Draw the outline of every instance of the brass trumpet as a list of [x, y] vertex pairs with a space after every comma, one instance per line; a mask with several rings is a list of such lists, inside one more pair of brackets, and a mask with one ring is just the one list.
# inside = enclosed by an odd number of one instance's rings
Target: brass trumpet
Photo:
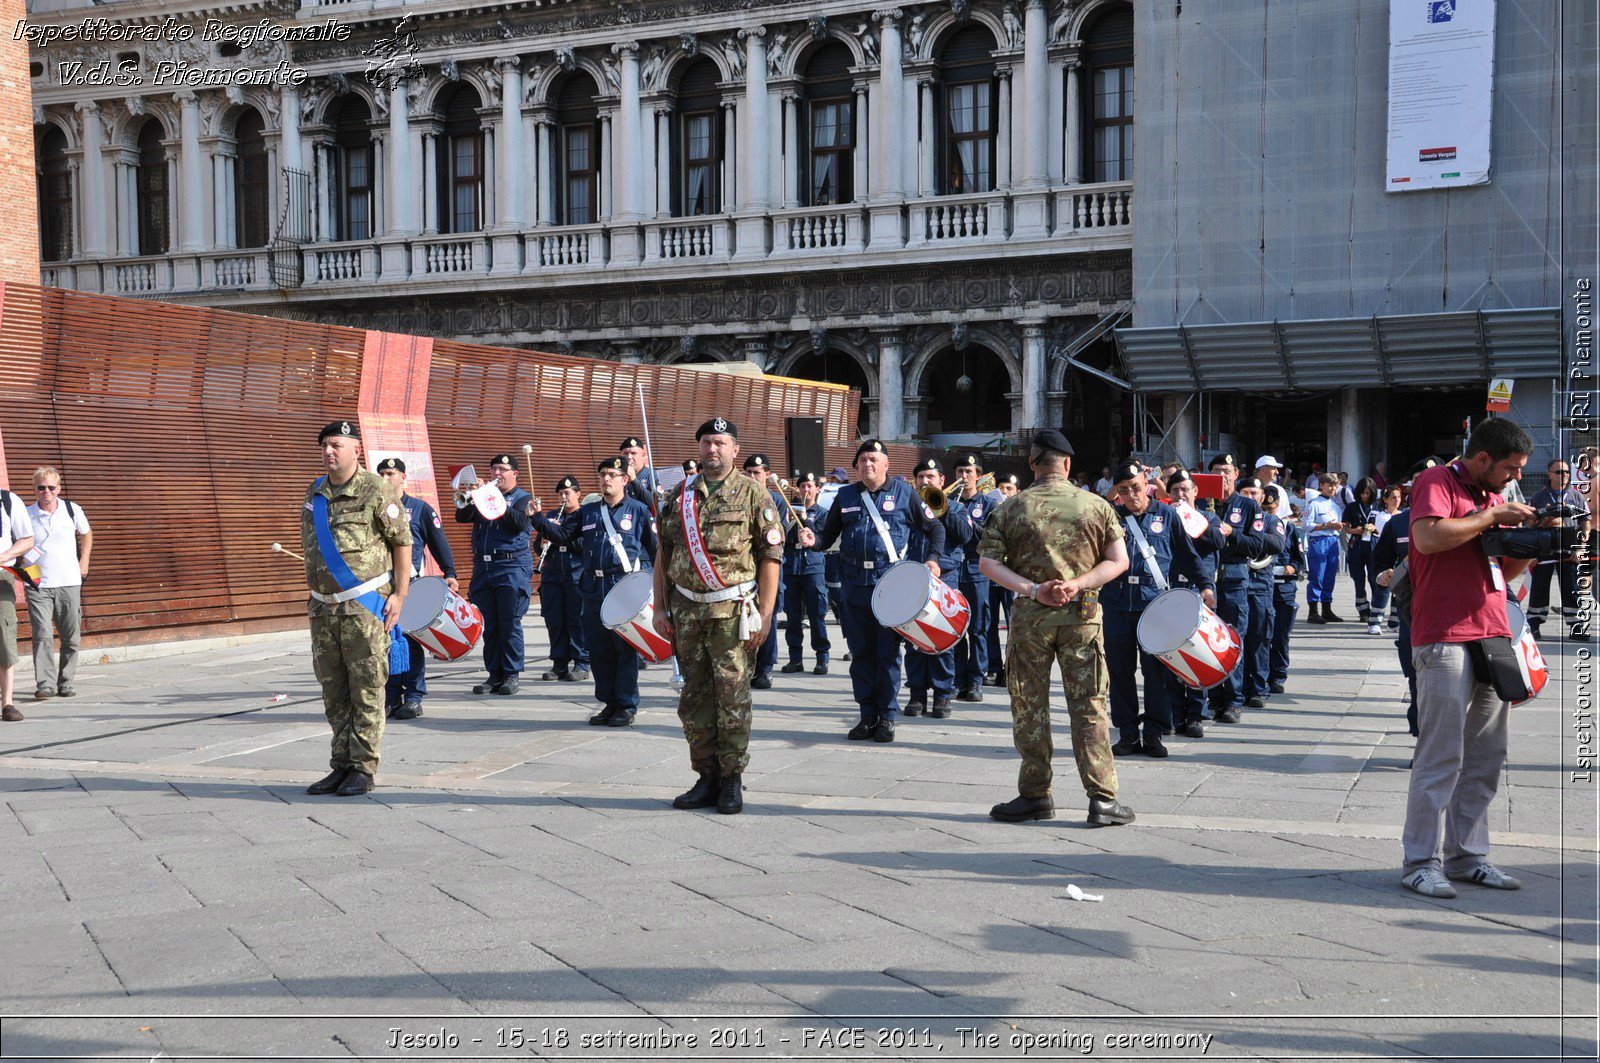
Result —
[[[918, 493], [933, 512], [936, 519], [944, 517], [948, 509], [950, 499], [960, 492], [963, 487], [962, 481], [958, 481], [943, 489], [928, 485], [918, 488]], [[995, 488], [997, 481], [993, 473], [985, 473], [978, 481], [975, 488], [975, 494], [982, 494]]]

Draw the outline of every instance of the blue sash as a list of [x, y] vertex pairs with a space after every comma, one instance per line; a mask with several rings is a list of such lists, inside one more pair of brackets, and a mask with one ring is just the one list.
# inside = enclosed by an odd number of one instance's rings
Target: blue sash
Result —
[[[326, 480], [322, 476], [313, 485], [312, 514], [319, 551], [331, 577], [342, 590], [349, 590], [363, 582], [357, 578], [338, 549], [333, 536], [328, 515], [328, 500], [315, 490]], [[390, 675], [398, 674], [409, 670], [409, 640], [403, 637], [397, 638], [391, 636], [389, 650]], [[375, 589], [354, 599], [383, 623], [384, 599]]]

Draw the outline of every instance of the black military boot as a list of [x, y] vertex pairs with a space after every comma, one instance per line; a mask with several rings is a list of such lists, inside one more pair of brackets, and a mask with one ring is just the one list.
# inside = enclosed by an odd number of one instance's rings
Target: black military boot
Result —
[[930, 716], [937, 719], [947, 719], [951, 714], [951, 696], [942, 694], [935, 694], [932, 707], [929, 711]]
[[922, 692], [914, 692], [900, 714], [905, 717], [912, 718], [922, 716], [927, 709], [926, 700], [926, 694]]
[[375, 788], [375, 780], [373, 776], [355, 769], [351, 769], [336, 792], [338, 796], [357, 796], [367, 794]]
[[829, 666], [830, 662], [828, 652], [818, 654], [815, 666], [813, 670], [813, 674], [818, 675], [825, 675], [829, 674]]
[[616, 714], [618, 710], [610, 705], [588, 718], [588, 724], [595, 726], [603, 726], [608, 725], [612, 717]]
[[743, 807], [741, 774], [735, 773], [720, 778], [716, 809], [719, 814], [730, 815], [739, 814]]
[[1047, 794], [1036, 798], [1019, 796], [1009, 801], [993, 806], [990, 812], [991, 818], [1005, 822], [1023, 822], [1033, 820], [1054, 819], [1055, 809], [1051, 795]]
[[1113, 799], [1094, 798], [1090, 800], [1087, 821], [1092, 827], [1124, 825], [1134, 822], [1136, 817], [1132, 809]]
[[847, 738], [852, 741], [863, 741], [872, 738], [878, 722], [876, 718], [860, 720], [857, 725], [847, 732]]
[[720, 781], [718, 773], [715, 770], [701, 773], [696, 783], [691, 789], [675, 798], [672, 803], [675, 809], [690, 810], [711, 807], [718, 804], [720, 789]]
[[343, 783], [350, 769], [341, 767], [332, 770], [328, 775], [307, 787], [306, 794], [319, 796], [335, 793]]
[[1323, 614], [1324, 622], [1329, 622], [1340, 623], [1344, 622], [1343, 618], [1333, 613], [1331, 607], [1331, 603], [1323, 603]]
[[511, 675], [503, 680], [493, 689], [493, 693], [499, 695], [514, 695], [519, 692], [520, 684], [520, 678], [516, 675]]
[[802, 661], [798, 659], [792, 659], [782, 667], [781, 671], [785, 674], [795, 674], [804, 671], [804, 666]]

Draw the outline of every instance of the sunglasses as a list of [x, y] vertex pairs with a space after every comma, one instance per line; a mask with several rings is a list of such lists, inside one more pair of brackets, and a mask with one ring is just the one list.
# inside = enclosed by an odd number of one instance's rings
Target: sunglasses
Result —
[[60, 488], [59, 485], [36, 485], [34, 489], [38, 492], [59, 492]]

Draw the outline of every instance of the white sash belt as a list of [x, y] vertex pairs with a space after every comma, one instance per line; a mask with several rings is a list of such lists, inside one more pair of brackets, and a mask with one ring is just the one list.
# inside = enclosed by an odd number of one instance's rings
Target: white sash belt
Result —
[[741, 641], [748, 640], [760, 627], [759, 608], [756, 601], [757, 581], [747, 581], [714, 591], [704, 593], [691, 591], [680, 585], [673, 585], [678, 592], [687, 598], [702, 604], [712, 604], [736, 600], [741, 602], [739, 617], [739, 637]]
[[386, 572], [355, 587], [328, 595], [313, 591], [309, 592], [311, 597], [319, 602], [336, 604], [350, 601], [383, 587], [390, 582], [391, 574]]

